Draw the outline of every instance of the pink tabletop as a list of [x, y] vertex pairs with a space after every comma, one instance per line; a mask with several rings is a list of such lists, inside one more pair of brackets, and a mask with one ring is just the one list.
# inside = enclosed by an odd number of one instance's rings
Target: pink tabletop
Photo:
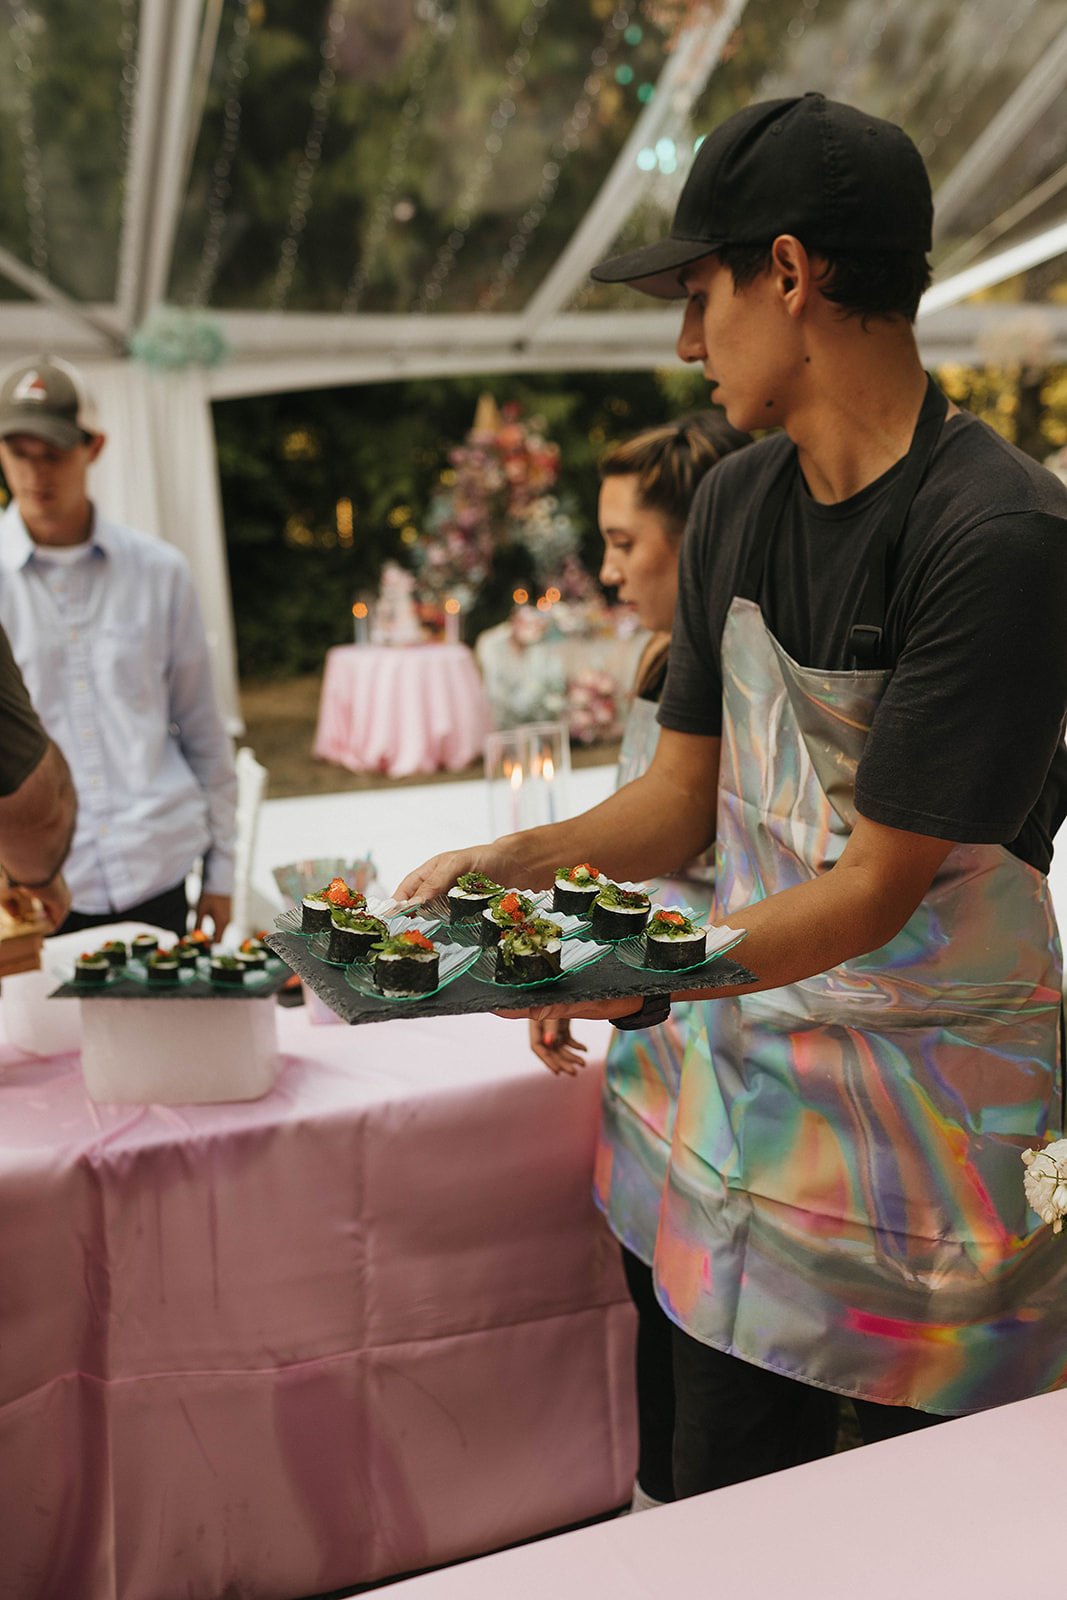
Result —
[[[480, 1552], [597, 1513], [627, 1498], [633, 1470], [632, 1321], [615, 1249], [589, 1199], [600, 1073], [558, 1082], [529, 1056], [522, 1027], [489, 1017], [315, 1029], [300, 1012], [278, 1012], [284, 1068], [272, 1093], [258, 1102], [182, 1107], [96, 1105], [85, 1097], [77, 1056], [38, 1059], [0, 1050], [0, 1595], [6, 1600], [215, 1600], [226, 1594], [289, 1600]], [[605, 1029], [589, 1026], [586, 1039], [602, 1055]]]
[[667, 1597], [736, 1600], [998, 1600], [1029, 1594], [1061, 1597], [1067, 1590], [1060, 1540], [1063, 1516], [1062, 1442], [1067, 1434], [1067, 1392], [1061, 1391], [902, 1437], [640, 1515], [616, 1520], [391, 1586], [388, 1600], [663, 1600]]
[[315, 756], [355, 771], [379, 771], [397, 777], [440, 770], [461, 770], [479, 757], [493, 721], [484, 689], [472, 652], [462, 644], [435, 644], [410, 647], [340, 646], [327, 651], [314, 749]]

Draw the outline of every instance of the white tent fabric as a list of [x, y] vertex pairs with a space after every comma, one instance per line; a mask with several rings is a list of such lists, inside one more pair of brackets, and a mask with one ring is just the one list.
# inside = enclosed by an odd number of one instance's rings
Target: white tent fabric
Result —
[[119, 360], [82, 366], [95, 403], [98, 423], [109, 439], [93, 471], [91, 493], [104, 515], [158, 537], [176, 546], [188, 560], [203, 612], [217, 696], [232, 733], [241, 731], [233, 619], [210, 403], [203, 371], [195, 368], [164, 374], [147, 371], [136, 363]]

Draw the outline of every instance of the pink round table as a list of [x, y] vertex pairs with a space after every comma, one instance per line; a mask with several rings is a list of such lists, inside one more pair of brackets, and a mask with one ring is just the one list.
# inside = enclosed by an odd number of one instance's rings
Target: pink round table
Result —
[[404, 647], [340, 645], [327, 652], [313, 755], [356, 772], [378, 771], [397, 777], [446, 769], [459, 771], [481, 756], [485, 737], [493, 725], [487, 698], [472, 652], [463, 644], [432, 644]]

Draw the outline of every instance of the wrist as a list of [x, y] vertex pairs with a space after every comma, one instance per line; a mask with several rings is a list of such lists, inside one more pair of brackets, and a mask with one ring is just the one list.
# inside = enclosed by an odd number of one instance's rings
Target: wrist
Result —
[[619, 1017], [611, 1019], [612, 1026], [621, 1031], [634, 1031], [660, 1025], [668, 1021], [671, 1011], [671, 997], [668, 993], [645, 996], [642, 1005], [636, 1010]]

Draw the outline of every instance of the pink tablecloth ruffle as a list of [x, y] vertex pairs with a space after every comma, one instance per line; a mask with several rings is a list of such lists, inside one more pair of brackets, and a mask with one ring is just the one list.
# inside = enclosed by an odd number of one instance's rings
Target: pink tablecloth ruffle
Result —
[[377, 771], [396, 777], [464, 768], [480, 757], [492, 720], [485, 692], [472, 652], [465, 645], [433, 644], [403, 648], [352, 645], [336, 647], [327, 652], [314, 750], [315, 756], [358, 772]]

